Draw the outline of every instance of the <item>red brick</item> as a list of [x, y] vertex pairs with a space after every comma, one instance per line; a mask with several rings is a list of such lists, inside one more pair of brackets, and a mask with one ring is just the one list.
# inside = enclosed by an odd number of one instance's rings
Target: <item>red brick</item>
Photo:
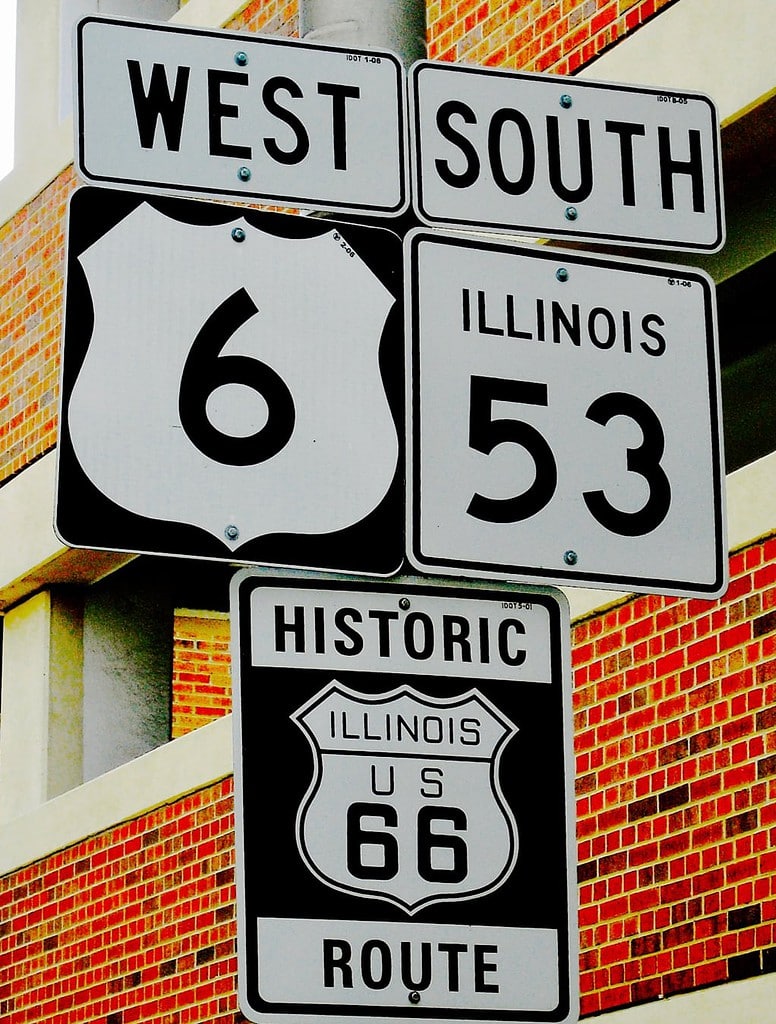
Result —
[[719, 637], [720, 651], [729, 651], [744, 645], [752, 640], [752, 622], [743, 622], [733, 627], [726, 630]]
[[719, 644], [717, 635], [712, 635], [703, 640], [689, 646], [687, 650], [687, 664], [692, 664], [715, 657], [719, 650]]
[[662, 657], [657, 659], [656, 672], [659, 677], [669, 675], [679, 671], [685, 665], [685, 653], [683, 649], [679, 649], [671, 652]]
[[617, 16], [617, 4], [616, 0], [612, 0], [603, 10], [592, 19], [591, 24], [591, 33], [596, 34], [614, 21]]

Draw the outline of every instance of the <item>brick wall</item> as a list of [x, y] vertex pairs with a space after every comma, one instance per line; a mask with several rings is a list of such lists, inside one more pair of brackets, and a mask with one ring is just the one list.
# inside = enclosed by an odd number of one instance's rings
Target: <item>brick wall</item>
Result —
[[58, 394], [59, 352], [63, 303], [63, 287], [65, 212], [68, 197], [77, 183], [71, 167], [0, 228], [0, 482], [10, 477], [52, 447], [55, 443]]
[[298, 0], [251, 0], [234, 20], [226, 26], [231, 29], [237, 29], [274, 35], [289, 36], [298, 36]]
[[429, 58], [540, 72], [545, 71], [561, 74], [572, 73], [628, 32], [637, 28], [656, 13], [677, 0], [431, 0], [427, 9]]
[[176, 614], [174, 626], [172, 700], [172, 735], [173, 739], [228, 713], [231, 709], [231, 685], [229, 649], [230, 629], [228, 617], [187, 614]]
[[240, 1021], [235, 990], [236, 952], [232, 780], [227, 780], [78, 844], [0, 879], [0, 1019], [6, 1024], [77, 1024], [98, 1021], [102, 1024], [178, 1024]]
[[776, 968], [776, 538], [733, 555], [730, 589], [718, 602], [642, 596], [574, 627], [574, 646], [581, 949], [582, 1008], [587, 1013], [655, 998]]

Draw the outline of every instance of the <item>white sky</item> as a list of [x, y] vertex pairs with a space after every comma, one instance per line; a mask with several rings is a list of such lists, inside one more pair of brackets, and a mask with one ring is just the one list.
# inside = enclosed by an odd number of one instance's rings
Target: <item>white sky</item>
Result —
[[8, 173], [12, 165], [13, 139], [13, 130], [15, 47], [15, 20], [16, 0], [0, 0], [0, 178]]

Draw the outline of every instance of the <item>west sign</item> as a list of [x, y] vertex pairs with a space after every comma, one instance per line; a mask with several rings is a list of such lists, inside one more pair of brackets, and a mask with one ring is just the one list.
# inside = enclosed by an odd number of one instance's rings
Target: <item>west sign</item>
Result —
[[410, 86], [416, 209], [428, 225], [471, 227], [554, 238], [582, 238], [672, 249], [716, 251], [724, 242], [718, 120], [713, 101], [701, 94], [586, 81], [553, 75], [510, 72], [422, 61], [412, 67]]
[[195, 29], [88, 16], [76, 26], [76, 145], [78, 170], [89, 182], [120, 184], [135, 188], [263, 200], [284, 205], [385, 215], [403, 212], [407, 205], [404, 136], [404, 72], [398, 57], [387, 51], [346, 49], [254, 34]]
[[250, 1021], [360, 1022], [575, 1021], [578, 1009], [569, 669], [567, 606], [558, 592], [435, 585], [404, 579], [378, 587], [354, 581], [270, 578], [248, 569], [233, 582], [232, 597], [238, 896], [238, 977], [241, 1009]]

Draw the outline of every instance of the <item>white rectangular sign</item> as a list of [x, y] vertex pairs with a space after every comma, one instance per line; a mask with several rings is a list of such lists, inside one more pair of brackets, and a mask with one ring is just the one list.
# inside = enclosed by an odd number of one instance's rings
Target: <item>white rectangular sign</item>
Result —
[[443, 1024], [577, 1021], [578, 1005], [573, 767], [568, 609], [562, 594], [544, 589], [430, 584], [402, 577], [381, 586], [354, 581], [274, 577], [246, 569], [232, 585], [238, 913], [238, 976], [241, 1011], [258, 1024], [280, 1021]]
[[92, 183], [118, 183], [133, 188], [256, 199], [276, 204], [385, 215], [401, 213], [408, 205], [404, 135], [404, 71], [398, 56], [386, 51], [345, 49], [281, 38], [87, 16], [76, 26], [76, 147], [78, 172]]
[[[352, 951], [375, 950], [372, 955], [380, 970], [389, 960], [399, 966], [408, 960], [406, 949], [412, 949], [418, 965], [422, 962], [424, 945], [430, 950], [428, 987], [424, 987], [422, 1000], [451, 1014], [477, 1001], [478, 993], [487, 992], [491, 1011], [500, 1015], [519, 1008], [525, 1013], [553, 1012], [560, 996], [558, 971], [549, 969], [558, 963], [558, 934], [554, 929], [494, 927], [408, 923], [381, 921], [378, 930], [371, 921], [330, 922], [304, 918], [262, 919], [257, 926], [264, 997], [269, 1003], [342, 1004], [345, 985], [325, 984], [326, 954], [332, 983], [348, 972], [347, 1003], [379, 1008], [406, 1006], [409, 994], [400, 969], [392, 970], [385, 984], [375, 985], [376, 976], [352, 968]], [[294, 973], [286, 969], [289, 962], [298, 965]], [[346, 962], [343, 953], [351, 952]]]
[[410, 88], [415, 203], [419, 217], [430, 225], [469, 226], [520, 234], [615, 241], [622, 244], [716, 252], [724, 242], [718, 120], [714, 105], [706, 95], [575, 79], [548, 74], [521, 73], [420, 61], [412, 66]]
[[706, 597], [723, 593], [727, 580], [719, 378], [714, 285], [703, 272], [682, 267], [646, 264], [540, 246], [521, 247], [419, 230], [406, 243], [410, 351], [408, 553], [413, 564], [426, 571]]

